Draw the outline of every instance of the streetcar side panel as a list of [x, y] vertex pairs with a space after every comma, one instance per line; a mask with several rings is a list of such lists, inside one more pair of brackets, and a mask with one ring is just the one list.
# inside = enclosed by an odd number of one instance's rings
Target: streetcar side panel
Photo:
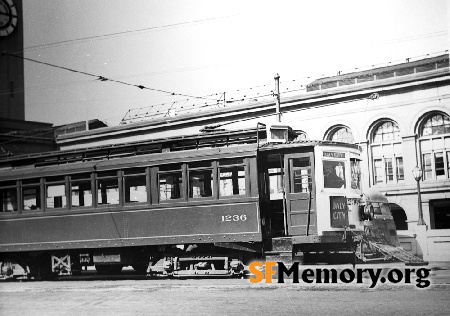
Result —
[[112, 212], [106, 211], [86, 214], [59, 216], [50, 216], [28, 219], [15, 219], [0, 222], [0, 246], [2, 251], [25, 251], [64, 249], [117, 247], [151, 245], [197, 243], [261, 241], [258, 204], [255, 200], [240, 203], [169, 208], [144, 209], [119, 212]]

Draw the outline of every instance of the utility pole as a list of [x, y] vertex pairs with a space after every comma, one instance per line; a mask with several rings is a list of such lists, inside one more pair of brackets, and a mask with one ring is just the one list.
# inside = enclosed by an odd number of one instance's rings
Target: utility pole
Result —
[[278, 73], [276, 73], [274, 78], [275, 80], [275, 85], [274, 94], [276, 98], [276, 118], [277, 122], [281, 122], [281, 118], [280, 103], [280, 96], [279, 83], [279, 79], [280, 77]]

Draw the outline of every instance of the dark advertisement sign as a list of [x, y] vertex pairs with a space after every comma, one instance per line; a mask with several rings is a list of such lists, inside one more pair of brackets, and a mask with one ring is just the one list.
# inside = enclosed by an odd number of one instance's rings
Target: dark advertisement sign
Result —
[[347, 198], [343, 196], [330, 196], [330, 211], [331, 227], [334, 228], [341, 228], [345, 226], [349, 226], [348, 213]]

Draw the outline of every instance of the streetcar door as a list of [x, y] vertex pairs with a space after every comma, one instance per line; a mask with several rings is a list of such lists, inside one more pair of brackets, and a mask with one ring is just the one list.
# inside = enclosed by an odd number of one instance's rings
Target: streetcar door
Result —
[[289, 154], [285, 155], [285, 186], [286, 208], [286, 217], [287, 221], [288, 235], [312, 235], [317, 234], [316, 217], [314, 193], [315, 193], [314, 164], [314, 158], [313, 153], [304, 153], [300, 154]]

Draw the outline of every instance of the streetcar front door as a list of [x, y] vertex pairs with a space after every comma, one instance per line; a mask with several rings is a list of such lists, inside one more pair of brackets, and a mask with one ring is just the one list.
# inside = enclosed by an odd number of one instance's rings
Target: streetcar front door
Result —
[[286, 154], [284, 163], [285, 169], [285, 186], [286, 208], [286, 217], [287, 221], [288, 235], [313, 235], [317, 233], [315, 202], [314, 158], [313, 153], [304, 153], [300, 154]]

